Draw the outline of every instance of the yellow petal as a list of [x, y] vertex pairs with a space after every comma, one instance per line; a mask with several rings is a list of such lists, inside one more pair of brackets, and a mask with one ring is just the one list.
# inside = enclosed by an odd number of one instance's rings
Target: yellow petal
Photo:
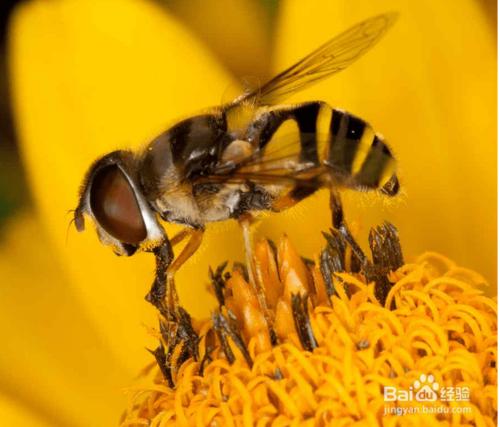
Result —
[[[129, 379], [124, 368], [113, 358], [109, 344], [99, 339], [85, 310], [63, 272], [59, 267], [57, 257], [40, 224], [32, 213], [23, 215], [10, 224], [0, 247], [0, 275], [2, 282], [0, 289], [0, 335], [4, 339], [0, 355], [0, 389], [54, 425], [89, 426], [107, 426], [116, 424], [125, 401], [122, 391]], [[6, 411], [13, 420], [12, 424], [1, 414], [2, 425], [25, 426], [39, 424], [15, 422], [17, 411], [14, 404], [8, 404], [0, 398], [0, 413]]]
[[[15, 114], [25, 163], [37, 206], [64, 267], [64, 272], [82, 300], [101, 335], [123, 363], [134, 373], [151, 357], [143, 348], [150, 343], [143, 324], [154, 325], [155, 312], [143, 299], [153, 279], [154, 263], [150, 254], [141, 254], [129, 259], [117, 257], [99, 243], [91, 227], [80, 236], [71, 229], [66, 242], [66, 230], [70, 217], [65, 213], [77, 204], [77, 191], [86, 170], [95, 158], [118, 147], [138, 149], [179, 118], [220, 102], [224, 89], [231, 82], [210, 55], [175, 21], [153, 2], [128, 0], [99, 2], [78, 0], [43, 1], [35, 0], [25, 4], [17, 10], [10, 28], [10, 68]], [[192, 260], [176, 278], [182, 302], [195, 314], [208, 310], [204, 288], [208, 267], [241, 252], [242, 241], [236, 237], [214, 252], [220, 236], [238, 235], [235, 224], [209, 231], [201, 252], [205, 254]]]
[[252, 0], [192, 0], [188, 2], [181, 0], [175, 0], [166, 2], [176, 16], [183, 20], [217, 56], [230, 71], [237, 77], [242, 78], [250, 76], [262, 79], [268, 75], [271, 56], [272, 43], [270, 42], [271, 30], [271, 14], [264, 6], [263, 2]]
[[[387, 218], [399, 228], [407, 259], [429, 249], [445, 253], [459, 263], [481, 272], [492, 282], [496, 281], [496, 75], [495, 34], [478, 2], [464, 0], [453, 6], [446, 2], [399, 0], [354, 3], [344, 0], [316, 0], [306, 3], [300, 0], [287, 0], [281, 4], [275, 72], [290, 65], [344, 29], [373, 15], [394, 10], [401, 14], [398, 22], [374, 49], [347, 70], [294, 97], [292, 101], [320, 99], [365, 118], [380, 132], [384, 134], [397, 155], [404, 194], [393, 203], [353, 193], [346, 194], [348, 219], [364, 225], [360, 233], [366, 233], [369, 227]], [[277, 239], [284, 230], [310, 254], [316, 252], [323, 243], [316, 230], [330, 225], [327, 194], [323, 194], [301, 204], [292, 212], [277, 216], [265, 223], [259, 232]], [[315, 224], [313, 228], [295, 226], [300, 222]]]
[[2, 420], [2, 424], [7, 426], [14, 427], [30, 426], [31, 427], [49, 427], [51, 424], [41, 416], [32, 412], [31, 408], [27, 408], [20, 403], [7, 396], [0, 394], [0, 419]]

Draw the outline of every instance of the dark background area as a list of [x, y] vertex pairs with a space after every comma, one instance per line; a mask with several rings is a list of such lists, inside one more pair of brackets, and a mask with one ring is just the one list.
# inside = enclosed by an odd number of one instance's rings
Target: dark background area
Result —
[[16, 5], [22, 1], [16, 0], [2, 0], [0, 3], [0, 228], [4, 225], [6, 219], [14, 212], [22, 206], [29, 203], [29, 196], [17, 148], [12, 113], [10, 106], [8, 77], [7, 72], [7, 56], [6, 47], [8, 20], [11, 12]]

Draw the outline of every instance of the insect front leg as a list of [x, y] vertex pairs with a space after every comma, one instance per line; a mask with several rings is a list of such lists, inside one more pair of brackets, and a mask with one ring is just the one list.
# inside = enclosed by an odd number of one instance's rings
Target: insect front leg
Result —
[[146, 300], [155, 306], [162, 314], [166, 315], [168, 310], [165, 304], [165, 298], [167, 294], [167, 269], [171, 264], [174, 257], [172, 246], [170, 240], [167, 237], [160, 245], [153, 249], [153, 252], [155, 256], [156, 265], [154, 282], [149, 292], [146, 296]]
[[[162, 314], [168, 320], [175, 319], [179, 302], [174, 280], [175, 274], [182, 265], [194, 254], [201, 244], [204, 229], [184, 229], [173, 237], [170, 241], [167, 239], [159, 246], [153, 250], [156, 260], [156, 269], [155, 280], [151, 289], [145, 299], [154, 305]], [[189, 241], [175, 260], [174, 257], [172, 247], [189, 237]]]

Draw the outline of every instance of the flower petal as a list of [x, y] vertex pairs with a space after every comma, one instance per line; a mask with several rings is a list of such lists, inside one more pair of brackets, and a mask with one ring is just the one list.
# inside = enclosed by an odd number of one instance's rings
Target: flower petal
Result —
[[[184, 21], [217, 56], [228, 69], [232, 71], [235, 76], [241, 78], [248, 76], [262, 78], [267, 76], [271, 59], [270, 53], [272, 45], [269, 40], [271, 31], [270, 21], [271, 17], [270, 4], [264, 5], [264, 2], [252, 0], [192, 0], [188, 2], [181, 0], [167, 1], [173, 13]], [[224, 25], [219, 24], [224, 21]]]
[[43, 417], [38, 416], [29, 409], [8, 397], [0, 394], [0, 418], [4, 425], [15, 427], [19, 426], [42, 427], [49, 427], [51, 424], [43, 419]]
[[[414, 256], [430, 248], [448, 255], [462, 264], [480, 271], [492, 282], [496, 281], [496, 112], [496, 76], [495, 35], [486, 15], [476, 1], [460, 1], [460, 7], [451, 7], [447, 2], [386, 0], [355, 3], [342, 0], [315, 0], [311, 4], [298, 0], [288, 0], [281, 3], [275, 71], [283, 69], [348, 27], [371, 16], [393, 10], [400, 12], [400, 19], [376, 47], [346, 71], [298, 95], [291, 101], [321, 99], [364, 118], [386, 137], [395, 150], [399, 162], [404, 195], [388, 203], [355, 193], [346, 194], [348, 219], [363, 224], [365, 234], [370, 226], [388, 218], [398, 226], [407, 256]], [[310, 253], [316, 253], [322, 242], [311, 236], [307, 227], [296, 227], [298, 220], [325, 229], [330, 223], [327, 194], [303, 202], [293, 213], [280, 215], [264, 224], [261, 233], [276, 238], [284, 231]]]
[[[153, 261], [150, 255], [138, 255], [130, 259], [115, 257], [109, 249], [102, 246], [91, 229], [78, 236], [71, 229], [66, 242], [66, 231], [69, 218], [65, 213], [77, 204], [77, 191], [86, 170], [96, 157], [117, 148], [139, 148], [177, 119], [207, 106], [219, 103], [225, 88], [230, 81], [210, 55], [203, 50], [183, 28], [152, 2], [127, 0], [102, 2], [67, 0], [51, 2], [36, 0], [22, 5], [15, 15], [10, 28], [10, 66], [14, 104], [23, 155], [36, 202], [46, 227], [62, 261], [69, 280], [74, 286], [101, 334], [122, 362], [135, 372], [151, 357], [142, 347], [149, 341], [143, 323], [150, 325], [155, 321], [155, 311], [143, 300], [153, 278]], [[191, 261], [182, 271], [177, 281], [182, 301], [193, 313], [206, 312], [207, 308], [204, 286], [208, 263], [213, 264], [240, 250], [241, 241], [233, 238], [217, 252], [202, 250], [206, 255], [202, 262]], [[236, 232], [234, 224], [208, 233], [204, 247], [214, 248], [221, 235], [228, 236]]]
[[[123, 366], [112, 357], [112, 352], [108, 345], [99, 338], [88, 315], [58, 264], [54, 251], [43, 231], [40, 223], [31, 212], [24, 214], [11, 223], [0, 247], [0, 275], [2, 282], [0, 289], [0, 333], [4, 341], [0, 355], [0, 389], [49, 421], [51, 425], [91, 426], [106, 426], [116, 424], [125, 401], [121, 391], [129, 379]], [[4, 410], [15, 418], [14, 406], [0, 400], [0, 413]], [[2, 425], [38, 425], [34, 423], [8, 423], [2, 415]]]

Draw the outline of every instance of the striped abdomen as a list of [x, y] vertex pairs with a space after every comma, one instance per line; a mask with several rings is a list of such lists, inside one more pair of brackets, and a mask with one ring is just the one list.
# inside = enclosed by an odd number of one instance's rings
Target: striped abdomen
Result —
[[396, 175], [396, 162], [389, 148], [384, 142], [381, 136], [376, 134], [367, 122], [344, 111], [333, 109], [323, 102], [309, 102], [290, 107], [279, 106], [262, 114], [256, 124], [250, 126], [249, 132], [250, 139], [257, 139], [263, 153], [262, 158], [266, 159], [267, 165], [279, 165], [280, 160], [296, 153], [295, 161], [299, 164], [308, 164], [314, 167], [326, 167], [337, 185], [360, 190], [378, 190], [389, 196], [397, 194], [399, 185]]
[[396, 168], [396, 161], [388, 147], [381, 136], [376, 134], [371, 126], [365, 121], [346, 112], [340, 110], [332, 109], [328, 132], [328, 137], [324, 162], [331, 167], [335, 177], [342, 184], [350, 188], [363, 189], [378, 189], [390, 197], [398, 193], [399, 184], [395, 174]]

